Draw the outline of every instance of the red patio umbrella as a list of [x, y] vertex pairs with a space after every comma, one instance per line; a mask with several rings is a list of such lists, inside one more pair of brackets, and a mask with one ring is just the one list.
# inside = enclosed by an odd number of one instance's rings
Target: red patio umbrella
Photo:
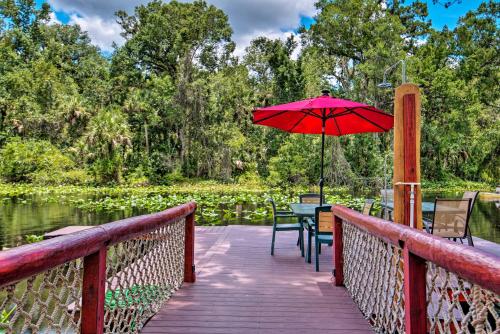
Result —
[[393, 116], [368, 105], [348, 100], [340, 99], [329, 96], [329, 91], [324, 90], [322, 96], [284, 104], [262, 108], [258, 108], [253, 111], [253, 124], [269, 126], [293, 133], [314, 134], [322, 134], [321, 155], [320, 196], [322, 205], [324, 179], [323, 174], [324, 148], [325, 135], [338, 136], [350, 134], [373, 132], [387, 132], [392, 128], [394, 123]]

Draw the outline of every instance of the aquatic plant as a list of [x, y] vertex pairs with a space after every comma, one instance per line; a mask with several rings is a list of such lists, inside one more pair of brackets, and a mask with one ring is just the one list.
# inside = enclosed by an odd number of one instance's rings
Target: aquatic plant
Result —
[[38, 242], [43, 240], [43, 235], [25, 235], [26, 242], [29, 244]]

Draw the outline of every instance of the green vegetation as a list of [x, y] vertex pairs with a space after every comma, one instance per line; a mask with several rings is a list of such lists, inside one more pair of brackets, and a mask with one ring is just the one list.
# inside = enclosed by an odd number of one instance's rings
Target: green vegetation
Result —
[[[283, 188], [238, 184], [222, 184], [210, 181], [191, 183], [181, 183], [173, 186], [117, 187], [61, 186], [36, 186], [25, 184], [0, 184], [0, 202], [14, 199], [26, 204], [31, 202], [68, 204], [88, 212], [124, 212], [128, 215], [133, 212], [156, 212], [190, 201], [196, 201], [198, 205], [197, 218], [199, 224], [221, 224], [223, 220], [231, 219], [242, 213], [244, 218], [258, 221], [267, 220], [271, 215], [271, 211], [266, 199], [272, 197], [280, 208], [287, 208], [289, 203], [296, 202], [299, 194], [318, 190], [310, 187], [298, 186]], [[326, 188], [326, 198], [328, 203], [342, 204], [355, 209], [361, 209], [365, 196], [355, 196], [346, 188]], [[457, 183], [452, 185], [425, 183], [424, 191], [462, 191], [467, 189], [492, 190], [487, 184], [469, 183]], [[243, 212], [238, 213], [238, 205]], [[377, 203], [375, 210], [380, 209]]]
[[[142, 212], [156, 212], [190, 201], [196, 201], [198, 205], [197, 216], [200, 224], [221, 224], [221, 213], [226, 220], [237, 216], [237, 205], [244, 205], [243, 214], [246, 219], [264, 220], [271, 216], [271, 211], [266, 199], [272, 196], [280, 207], [286, 207], [289, 203], [297, 201], [298, 194], [310, 191], [305, 187], [297, 187], [285, 189], [274, 189], [252, 186], [219, 184], [212, 182], [200, 182], [195, 184], [182, 184], [174, 186], [120, 187], [43, 186], [0, 184], [0, 201], [16, 198], [27, 204], [34, 200], [38, 203], [51, 203], [68, 204], [89, 212], [104, 212], [123, 211], [128, 214], [134, 210]], [[363, 198], [352, 196], [343, 189], [327, 189], [327, 200], [331, 203], [337, 203], [360, 209], [363, 202]]]
[[122, 290], [121, 289], [107, 290], [105, 296], [105, 307], [114, 310], [118, 308], [130, 308], [139, 305], [141, 309], [143, 304], [148, 306], [157, 299], [161, 298], [169, 292], [165, 291], [162, 291], [162, 288], [156, 285], [147, 285], [143, 286], [139, 285], [132, 285], [130, 288]]
[[[422, 174], [425, 179], [440, 182], [467, 180], [495, 184], [500, 178], [500, 122], [498, 116], [500, 102], [498, 30], [500, 3], [489, 0], [459, 19], [456, 28], [437, 30], [431, 27], [425, 3], [370, 0], [321, 0], [317, 2], [318, 13], [311, 27], [299, 29], [302, 45], [299, 51], [296, 37], [283, 41], [260, 37], [253, 40], [243, 56], [235, 57], [231, 26], [224, 12], [200, 0], [189, 3], [153, 1], [137, 7], [133, 13], [116, 12], [126, 42], [106, 58], [77, 25], [49, 24], [50, 8], [47, 3], [37, 7], [34, 0], [5, 0], [0, 2], [0, 177], [9, 182], [28, 182], [43, 185], [115, 185], [119, 184], [152, 185], [171, 185], [187, 179], [213, 179], [220, 182], [280, 186], [290, 184], [306, 186], [316, 184], [318, 179], [319, 137], [289, 134], [251, 124], [251, 111], [254, 107], [286, 102], [316, 95], [326, 87], [336, 96], [368, 103], [388, 111], [392, 110], [393, 91], [377, 88], [385, 68], [403, 58], [407, 59], [409, 79], [422, 87]], [[390, 156], [392, 133], [327, 138], [326, 178], [330, 186], [346, 186], [351, 189], [380, 188], [385, 156]], [[148, 193], [146, 202], [133, 198], [137, 193], [132, 192], [119, 200], [94, 200], [97, 208], [139, 205], [150, 208], [159, 208], [178, 199], [156, 200]], [[388, 79], [397, 84], [399, 76], [396, 70]]]
[[26, 242], [29, 244], [38, 242], [43, 240], [43, 235], [25, 235]]
[[[8, 311], [7, 309], [3, 309], [0, 313], [0, 323], [3, 324], [7, 324], [9, 323], [9, 319], [14, 311], [17, 307], [17, 305], [15, 305]], [[0, 334], [1, 334], [5, 333], [3, 329], [0, 329]]]

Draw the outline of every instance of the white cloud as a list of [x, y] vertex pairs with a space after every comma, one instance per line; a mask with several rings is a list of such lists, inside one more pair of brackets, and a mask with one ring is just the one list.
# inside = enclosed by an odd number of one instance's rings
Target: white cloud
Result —
[[[286, 0], [208, 0], [208, 3], [212, 4], [221, 9], [228, 15], [231, 26], [234, 30], [233, 39], [237, 45], [236, 54], [241, 55], [252, 39], [261, 36], [284, 39], [289, 35], [291, 31], [299, 27], [301, 16], [313, 16], [315, 12], [314, 0], [298, 0], [294, 1]], [[110, 51], [113, 40], [119, 45], [124, 42], [120, 35], [120, 28], [115, 19], [114, 14], [117, 10], [124, 10], [132, 14], [136, 5], [148, 2], [145, 0], [47, 0], [55, 10], [70, 13], [70, 24], [76, 23], [88, 32], [95, 44], [105, 51]]]
[[71, 14], [70, 17], [69, 24], [76, 24], [80, 26], [83, 31], [87, 31], [93, 42], [96, 45], [106, 52], [113, 51], [112, 45], [114, 41], [119, 45], [123, 43], [123, 39], [120, 35], [121, 29], [119, 25], [113, 20], [105, 20], [98, 16], [91, 16], [83, 17], [76, 14]]
[[50, 5], [57, 11], [63, 11], [69, 13], [77, 13], [83, 16], [99, 16], [106, 20], [113, 19], [114, 15], [117, 10], [124, 10], [130, 13], [133, 12], [134, 8], [142, 3], [147, 3], [147, 1], [142, 0], [47, 0]]
[[50, 25], [57, 24], [61, 24], [62, 22], [58, 20], [55, 13], [53, 12], [52, 11], [49, 15], [49, 19], [48, 24]]

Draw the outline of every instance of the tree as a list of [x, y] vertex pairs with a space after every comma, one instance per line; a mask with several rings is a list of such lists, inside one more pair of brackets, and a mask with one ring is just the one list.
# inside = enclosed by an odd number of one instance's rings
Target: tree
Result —
[[107, 100], [106, 84], [108, 73], [107, 63], [99, 52], [99, 49], [92, 45], [90, 39], [78, 26], [48, 25], [50, 7], [44, 3], [39, 10], [32, 0], [6, 0], [0, 4], [0, 16], [4, 18], [5, 26], [0, 38], [0, 133], [47, 140], [67, 146], [71, 146], [81, 134], [89, 117], [93, 114], [93, 110]]
[[115, 182], [120, 183], [122, 177], [125, 159], [131, 148], [131, 135], [128, 123], [125, 115], [117, 108], [107, 108], [99, 111], [96, 116], [92, 118], [82, 138], [82, 146], [86, 155], [87, 161], [92, 165], [92, 169], [97, 180], [103, 183]]

